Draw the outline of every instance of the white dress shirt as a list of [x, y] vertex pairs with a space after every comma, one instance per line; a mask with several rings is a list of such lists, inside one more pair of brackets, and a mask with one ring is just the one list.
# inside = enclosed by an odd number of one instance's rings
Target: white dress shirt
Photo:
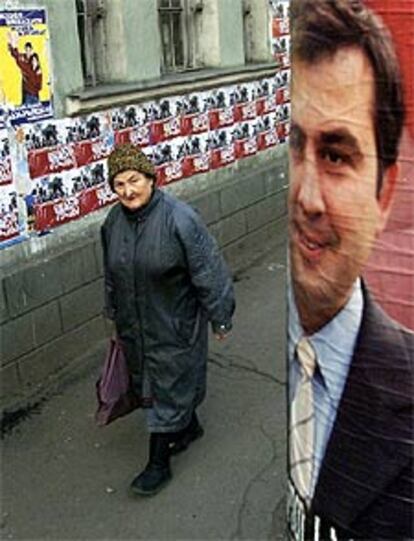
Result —
[[[311, 494], [313, 495], [326, 448], [334, 424], [339, 403], [344, 389], [352, 358], [354, 349], [362, 318], [363, 304], [361, 282], [358, 278], [353, 287], [351, 295], [347, 303], [336, 316], [317, 332], [307, 337], [316, 351], [317, 359], [317, 367], [312, 381], [314, 399], [315, 419], [314, 464], [311, 485]], [[294, 354], [296, 345], [305, 334], [299, 320], [299, 316], [295, 305], [292, 288], [288, 287], [288, 324], [289, 384], [289, 401], [292, 402], [300, 376], [300, 368]]]

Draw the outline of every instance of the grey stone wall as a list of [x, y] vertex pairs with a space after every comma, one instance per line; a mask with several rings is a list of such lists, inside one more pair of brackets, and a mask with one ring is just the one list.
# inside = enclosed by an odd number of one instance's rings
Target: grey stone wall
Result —
[[[1, 349], [1, 405], [3, 410], [9, 413], [39, 398], [52, 385], [77, 369], [82, 363], [82, 357], [108, 335], [109, 329], [101, 314], [103, 301], [102, 267], [99, 229], [108, 209], [88, 216], [78, 223], [72, 223], [45, 237], [32, 239], [2, 252], [0, 297]], [[233, 272], [237, 272], [266, 247], [266, 241], [278, 228], [284, 240], [286, 209], [287, 158], [285, 144], [237, 162], [232, 166], [213, 172], [197, 176], [170, 186], [169, 190], [198, 208], [213, 234], [217, 239]]]

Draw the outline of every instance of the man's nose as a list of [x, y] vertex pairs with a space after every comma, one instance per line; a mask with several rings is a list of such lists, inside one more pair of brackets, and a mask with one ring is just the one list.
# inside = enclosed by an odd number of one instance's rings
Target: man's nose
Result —
[[132, 192], [131, 186], [127, 184], [125, 184], [124, 193], [125, 193], [125, 197], [129, 198], [131, 196]]
[[303, 210], [306, 214], [313, 215], [319, 215], [323, 213], [325, 209], [325, 205], [324, 201], [320, 175], [318, 169], [316, 160], [312, 157], [305, 157], [303, 161], [301, 174], [298, 180], [298, 188], [297, 199]]

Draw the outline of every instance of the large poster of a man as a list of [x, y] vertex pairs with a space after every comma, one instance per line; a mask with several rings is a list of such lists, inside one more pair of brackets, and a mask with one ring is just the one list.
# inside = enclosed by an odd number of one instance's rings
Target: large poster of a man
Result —
[[52, 103], [52, 93], [50, 81], [49, 40], [45, 9], [22, 9], [20, 10], [0, 10], [0, 62], [2, 74], [0, 81], [1, 86], [0, 91], [5, 112], [12, 125], [17, 125], [28, 122], [45, 119], [53, 116]]
[[363, 277], [366, 264], [389, 218], [397, 186], [401, 181], [399, 157], [405, 114], [401, 71], [391, 35], [381, 19], [361, 0], [291, 0], [292, 58], [289, 212], [289, 348], [289, 503], [288, 508], [289, 538], [295, 540], [414, 539], [414, 332], [394, 320], [381, 307]]

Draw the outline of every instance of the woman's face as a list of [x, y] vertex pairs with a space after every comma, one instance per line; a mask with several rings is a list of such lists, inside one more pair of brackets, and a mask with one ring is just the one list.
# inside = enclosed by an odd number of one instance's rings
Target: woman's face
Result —
[[121, 203], [123, 205], [130, 210], [135, 210], [146, 205], [150, 200], [153, 188], [153, 180], [140, 172], [133, 170], [127, 170], [116, 175], [114, 179], [114, 191], [118, 196]]

